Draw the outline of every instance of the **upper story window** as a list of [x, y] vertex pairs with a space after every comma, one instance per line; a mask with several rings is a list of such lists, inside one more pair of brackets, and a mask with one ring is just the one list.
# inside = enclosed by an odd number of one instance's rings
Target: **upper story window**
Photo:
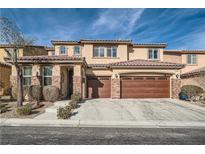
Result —
[[74, 49], [74, 55], [80, 55], [80, 46], [75, 46]]
[[149, 49], [148, 54], [148, 59], [157, 60], [159, 59], [159, 50], [157, 49]]
[[117, 57], [117, 47], [108, 47], [107, 50], [107, 57]]
[[111, 57], [116, 58], [117, 56], [117, 47], [107, 47], [97, 46], [99, 47], [94, 47], [93, 53], [93, 57]]
[[23, 85], [26, 86], [30, 86], [31, 84], [32, 71], [32, 67], [30, 66], [26, 66], [24, 67], [23, 68]]
[[44, 66], [43, 69], [43, 85], [45, 86], [49, 85], [52, 85], [52, 66]]
[[93, 56], [94, 57], [105, 57], [105, 47], [94, 47]]
[[66, 54], [66, 47], [64, 46], [60, 46], [60, 54]]
[[195, 54], [188, 54], [187, 57], [187, 64], [197, 64], [197, 55]]

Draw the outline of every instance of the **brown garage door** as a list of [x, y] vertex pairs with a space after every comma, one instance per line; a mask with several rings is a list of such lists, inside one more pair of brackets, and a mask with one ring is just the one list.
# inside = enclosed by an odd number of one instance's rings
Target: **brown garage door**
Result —
[[110, 77], [88, 77], [88, 84], [87, 82], [88, 88], [88, 98], [110, 98], [111, 96], [111, 81]]
[[170, 96], [170, 84], [169, 77], [121, 77], [121, 97], [124, 98], [169, 98]]

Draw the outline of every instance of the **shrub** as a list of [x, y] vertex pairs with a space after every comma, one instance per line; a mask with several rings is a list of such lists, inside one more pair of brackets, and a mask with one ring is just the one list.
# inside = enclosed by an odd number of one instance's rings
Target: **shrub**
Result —
[[82, 101], [81, 100], [81, 95], [79, 94], [72, 94], [71, 96], [71, 100], [78, 102]]
[[31, 114], [32, 110], [32, 108], [30, 104], [27, 104], [27, 105], [20, 107], [17, 108], [16, 111], [18, 115], [27, 115]]
[[71, 100], [69, 103], [69, 104], [73, 110], [74, 109], [77, 108], [78, 102], [74, 100]]
[[42, 97], [42, 87], [39, 85], [32, 85], [34, 86], [30, 86], [29, 93], [30, 100], [31, 100], [39, 102]]
[[68, 106], [68, 105], [64, 107], [59, 107], [57, 110], [57, 115], [58, 119], [69, 119], [71, 115], [71, 110], [72, 110], [71, 106]]
[[193, 97], [197, 96], [203, 93], [203, 89], [200, 87], [192, 85], [186, 85], [181, 88], [181, 93], [186, 94], [187, 95], [189, 99]]
[[0, 113], [2, 113], [6, 112], [8, 107], [6, 106], [9, 104], [0, 104]]
[[43, 89], [43, 96], [46, 101], [54, 102], [58, 100], [59, 96], [59, 89], [57, 87], [53, 86], [45, 86]]

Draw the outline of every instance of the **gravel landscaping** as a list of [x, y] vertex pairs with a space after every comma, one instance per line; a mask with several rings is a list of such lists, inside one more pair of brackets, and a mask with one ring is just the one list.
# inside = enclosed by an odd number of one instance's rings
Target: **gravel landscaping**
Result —
[[16, 101], [9, 102], [5, 101], [3, 102], [2, 100], [0, 103], [3, 104], [8, 104], [6, 105], [7, 111], [5, 112], [0, 114], [0, 118], [33, 118], [43, 113], [44, 113], [46, 108], [51, 106], [54, 104], [50, 102], [40, 102], [40, 107], [36, 108], [33, 107], [35, 107], [35, 103], [31, 103], [33, 109], [30, 115], [23, 116], [19, 116], [16, 112], [16, 103], [17, 105]]

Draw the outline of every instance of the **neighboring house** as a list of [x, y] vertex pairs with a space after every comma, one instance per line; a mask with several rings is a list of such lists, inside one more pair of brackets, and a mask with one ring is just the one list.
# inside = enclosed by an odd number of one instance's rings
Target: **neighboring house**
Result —
[[[5, 52], [5, 48], [12, 48], [12, 46], [10, 45], [4, 44], [0, 44], [0, 96], [2, 95], [6, 95], [9, 91], [10, 87], [14, 85], [10, 84], [10, 77], [12, 73], [11, 74], [12, 70], [13, 67], [13, 71], [15, 70], [14, 66], [13, 66], [5, 61], [5, 58], [7, 58], [7, 53]], [[18, 54], [19, 57], [25, 56], [40, 55], [46, 55], [53, 49], [49, 47], [39, 46], [31, 45], [33, 46], [30, 46], [20, 47]]]
[[[52, 41], [54, 48], [50, 48], [47, 56], [20, 56], [19, 61], [24, 67], [24, 85], [40, 85], [44, 86], [51, 85], [58, 87], [60, 90], [61, 98], [70, 98], [71, 94], [78, 93], [84, 98], [177, 98], [180, 91], [181, 83], [180, 75], [182, 70], [185, 66], [181, 61], [175, 61], [175, 58], [171, 58], [173, 61], [168, 62], [164, 49], [167, 45], [164, 43], [135, 44], [130, 40], [97, 40], [83, 39], [79, 41]], [[16, 73], [13, 68], [11, 77], [12, 85], [16, 86]]]
[[203, 88], [205, 92], [205, 66], [203, 67], [199, 67], [201, 68], [195, 69], [193, 70], [182, 74], [181, 76], [182, 82], [182, 86], [185, 85], [195, 85]]
[[184, 64], [186, 64], [186, 67], [182, 69], [182, 73], [190, 72], [191, 71], [199, 68], [203, 66], [205, 66], [205, 50], [164, 50], [164, 61], [171, 62], [179, 63]]

